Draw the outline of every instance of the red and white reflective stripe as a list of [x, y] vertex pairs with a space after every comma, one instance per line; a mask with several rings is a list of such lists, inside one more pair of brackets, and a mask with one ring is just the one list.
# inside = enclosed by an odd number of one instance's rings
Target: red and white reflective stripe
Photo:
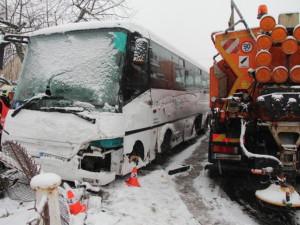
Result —
[[234, 39], [222, 40], [220, 43], [224, 50], [229, 54], [234, 53], [238, 53], [239, 51], [239, 38]]
[[137, 178], [137, 173], [132, 172], [131, 175], [132, 178]]
[[70, 199], [67, 199], [68, 204], [70, 205], [74, 205], [77, 201], [75, 197], [74, 197]]
[[224, 142], [229, 143], [227, 142], [235, 143], [239, 143], [240, 141], [240, 139], [238, 138], [227, 138], [225, 134], [213, 134], [213, 138], [212, 136], [214, 142]]
[[5, 118], [1, 118], [0, 121], [0, 122], [2, 126], [3, 128], [5, 123]]

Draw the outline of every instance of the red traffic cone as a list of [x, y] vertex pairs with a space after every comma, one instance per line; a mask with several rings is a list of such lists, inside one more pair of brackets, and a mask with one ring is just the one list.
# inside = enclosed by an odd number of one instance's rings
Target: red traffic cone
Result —
[[125, 181], [128, 186], [134, 186], [141, 187], [141, 186], [138, 181], [137, 174], [137, 169], [135, 166], [132, 171], [131, 175], [128, 181]]
[[84, 204], [81, 205], [77, 199], [75, 198], [74, 193], [70, 190], [69, 189], [67, 193], [68, 195], [68, 202], [71, 214], [72, 214], [76, 215], [82, 212], [85, 212], [86, 214], [86, 205]]

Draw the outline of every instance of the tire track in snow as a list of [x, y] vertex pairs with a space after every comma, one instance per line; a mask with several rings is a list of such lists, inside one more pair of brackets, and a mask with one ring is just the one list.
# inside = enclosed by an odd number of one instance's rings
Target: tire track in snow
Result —
[[209, 141], [209, 132], [206, 132], [197, 143], [200, 143], [195, 148], [192, 154], [184, 160], [184, 164], [193, 166], [189, 171], [176, 175], [174, 179], [181, 197], [188, 209], [193, 215], [196, 220], [201, 224], [220, 224], [229, 225], [233, 224], [237, 225], [252, 224], [258, 224], [247, 215], [239, 204], [232, 202], [225, 191], [219, 186], [218, 182], [209, 178], [206, 171], [205, 172], [204, 167], [207, 162], [207, 153]]
[[204, 137], [201, 137], [202, 140], [200, 146], [196, 146], [197, 150], [193, 151], [192, 155], [183, 162], [187, 165], [192, 165], [192, 167], [189, 171], [176, 176], [174, 180], [176, 183], [182, 199], [185, 203], [190, 212], [194, 215], [195, 219], [202, 224], [211, 224], [210, 215], [206, 212], [211, 209], [206, 207], [201, 196], [198, 193], [194, 186], [194, 180], [200, 176], [201, 171], [203, 171], [203, 162], [207, 161], [207, 153], [209, 137], [209, 132], [205, 132]]
[[[208, 178], [204, 170], [204, 166], [207, 162], [207, 152], [209, 141], [209, 132], [206, 132], [201, 138], [202, 141], [197, 141], [195, 145], [195, 149], [191, 155], [184, 160], [183, 164], [192, 166], [189, 171], [175, 175], [173, 179], [177, 186], [181, 198], [184, 202], [189, 210], [200, 224], [244, 224], [268, 224], [273, 225], [278, 224], [285, 225], [289, 224], [296, 225], [300, 224], [300, 213], [284, 213], [260, 207], [256, 201], [253, 201], [254, 193], [250, 192], [246, 192], [243, 190], [244, 186], [248, 186], [250, 181], [247, 176], [245, 176], [234, 178], [218, 177], [214, 179]], [[202, 196], [202, 193], [195, 189], [200, 186], [195, 184], [195, 179], [206, 179], [207, 184], [201, 185], [200, 188], [207, 188], [206, 192], [211, 191], [219, 197], [208, 200], [209, 196]], [[237, 217], [240, 216], [241, 220], [237, 219], [232, 220], [229, 215], [227, 219], [225, 214], [221, 212], [227, 207], [233, 209], [237, 207], [240, 209], [235, 212]], [[221, 197], [224, 201], [220, 202], [217, 198]], [[200, 142], [199, 147], [196, 144]]]

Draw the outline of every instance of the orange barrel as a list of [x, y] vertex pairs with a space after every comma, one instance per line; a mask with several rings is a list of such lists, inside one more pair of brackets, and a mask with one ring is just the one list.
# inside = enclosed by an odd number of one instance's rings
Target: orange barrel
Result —
[[293, 67], [290, 72], [290, 79], [291, 81], [296, 83], [300, 83], [300, 65], [297, 65]]
[[257, 81], [261, 83], [265, 83], [270, 81], [271, 79], [271, 70], [267, 67], [259, 67], [256, 69], [256, 73], [255, 76]]
[[294, 28], [293, 33], [294, 38], [298, 41], [300, 41], [300, 24], [299, 24]]
[[286, 68], [282, 66], [279, 66], [275, 68], [274, 69], [272, 72], [272, 76], [271, 74], [273, 81], [275, 81], [277, 83], [283, 83], [287, 81], [288, 77], [288, 72], [287, 68]]
[[287, 31], [286, 28], [282, 25], [276, 25], [272, 32], [271, 33], [271, 37], [273, 41], [273, 42], [278, 43], [279, 43], [285, 40], [288, 34], [287, 35]]
[[269, 66], [271, 64], [272, 58], [271, 54], [267, 51], [266, 50], [263, 50], [259, 51], [256, 55], [255, 60], [258, 66]]
[[260, 21], [260, 26], [261, 30], [266, 31], [264, 32], [269, 32], [273, 30], [275, 28], [276, 22], [274, 18], [274, 17], [271, 16], [267, 14], [263, 16]]
[[291, 54], [295, 53], [298, 49], [298, 44], [297, 40], [293, 37], [290, 36], [288, 37], [282, 42], [281, 47], [282, 51], [287, 54]]
[[258, 49], [263, 50], [269, 50], [272, 46], [272, 40], [270, 36], [263, 34], [259, 35], [257, 38], [257, 43], [256, 41]]

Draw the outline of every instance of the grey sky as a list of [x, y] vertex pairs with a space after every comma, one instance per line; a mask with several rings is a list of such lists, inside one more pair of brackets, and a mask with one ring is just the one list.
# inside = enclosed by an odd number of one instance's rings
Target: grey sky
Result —
[[[129, 0], [130, 5], [138, 12], [133, 20], [152, 31], [164, 40], [168, 42], [187, 55], [208, 69], [212, 64], [212, 58], [217, 52], [215, 49], [210, 36], [213, 31], [220, 31], [227, 28], [230, 14], [230, 0]], [[256, 18], [259, 4], [267, 4], [269, 13], [277, 20], [280, 13], [287, 12], [300, 12], [300, 0], [234, 0], [250, 27], [256, 27], [260, 24]], [[239, 25], [236, 29], [242, 29], [243, 25]], [[235, 21], [239, 19], [238, 15], [235, 15]]]

